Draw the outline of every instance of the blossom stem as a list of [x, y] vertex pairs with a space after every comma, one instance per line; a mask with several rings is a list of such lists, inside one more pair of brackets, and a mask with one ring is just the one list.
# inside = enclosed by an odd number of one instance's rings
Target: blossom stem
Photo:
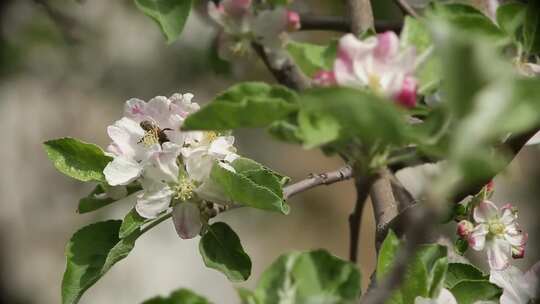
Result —
[[150, 230], [164, 221], [172, 217], [172, 212], [169, 212], [169, 213], [162, 216], [158, 218], [151, 222], [143, 228], [141, 229], [140, 233], [141, 235]]

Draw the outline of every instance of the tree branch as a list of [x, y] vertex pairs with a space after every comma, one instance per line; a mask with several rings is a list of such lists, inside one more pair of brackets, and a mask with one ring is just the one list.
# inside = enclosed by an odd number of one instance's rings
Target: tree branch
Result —
[[[331, 31], [342, 32], [347, 33], [351, 31], [351, 22], [346, 18], [339, 16], [319, 16], [302, 14], [300, 19], [301, 21], [301, 26], [300, 30], [305, 31], [316, 30]], [[394, 31], [400, 33], [403, 23], [398, 21], [375, 21], [375, 29], [377, 32]]]
[[349, 164], [337, 170], [323, 173], [315, 174], [311, 174], [309, 178], [300, 181], [285, 187], [283, 190], [284, 199], [287, 199], [297, 194], [318, 186], [323, 185], [328, 185], [349, 179], [353, 176], [353, 169]]
[[376, 177], [376, 176], [371, 175], [369, 176], [359, 176], [355, 178], [356, 195], [357, 194], [355, 207], [349, 217], [349, 230], [350, 234], [349, 251], [349, 260], [355, 263], [357, 262], [358, 254], [358, 248], [361, 222], [364, 206], [370, 190]]
[[291, 58], [287, 54], [286, 58], [282, 58], [283, 62], [278, 66], [270, 59], [269, 55], [261, 44], [253, 42], [252, 47], [259, 56], [263, 61], [265, 65], [279, 83], [288, 87], [295, 90], [303, 90], [311, 86], [311, 82], [309, 78], [305, 75]]
[[395, 0], [395, 2], [399, 7], [402, 11], [404, 15], [408, 15], [418, 18], [419, 16], [415, 10], [404, 0]]
[[347, 0], [350, 22], [351, 20], [351, 32], [358, 36], [364, 32], [369, 29], [374, 29], [374, 22], [373, 13], [370, 0]]
[[370, 194], [374, 215], [376, 227], [375, 238], [376, 251], [378, 252], [385, 236], [384, 229], [391, 220], [399, 214], [398, 202], [395, 198], [392, 190], [392, 186], [390, 182], [389, 172], [386, 168], [379, 171], [379, 177], [374, 183], [371, 189]]

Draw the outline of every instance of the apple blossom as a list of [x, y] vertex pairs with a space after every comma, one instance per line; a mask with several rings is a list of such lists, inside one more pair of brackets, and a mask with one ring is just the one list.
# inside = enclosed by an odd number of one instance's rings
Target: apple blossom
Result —
[[517, 211], [508, 204], [499, 209], [494, 203], [484, 200], [475, 207], [473, 213], [473, 217], [477, 225], [474, 228], [468, 237], [469, 245], [472, 249], [479, 251], [486, 248], [490, 268], [494, 270], [501, 270], [506, 268], [509, 264], [509, 257], [512, 257], [512, 248], [524, 248], [527, 240], [527, 234], [522, 231], [517, 222]]
[[291, 32], [300, 29], [300, 17], [298, 13], [288, 10], [281, 6], [275, 7], [270, 7], [263, 5], [254, 5], [251, 0], [223, 0], [217, 6], [214, 2], [210, 1], [207, 8], [209, 17], [221, 27], [218, 37], [218, 52], [221, 57], [228, 60], [232, 55], [245, 53], [249, 51], [251, 42], [257, 42], [268, 48], [274, 52], [285, 44], [286, 40], [285, 32]]
[[339, 42], [337, 55], [332, 72], [324, 71], [317, 73], [315, 77], [315, 82], [322, 85], [332, 85], [334, 78], [337, 85], [361, 88], [368, 88], [378, 94], [392, 98], [398, 103], [406, 107], [413, 107], [416, 103], [417, 82], [413, 75], [416, 57], [414, 49], [410, 48], [401, 50], [398, 36], [393, 32], [389, 31], [366, 39], [362, 41], [352, 34], [348, 34], [341, 38]]
[[503, 293], [500, 299], [500, 304], [527, 304], [532, 299], [538, 299], [539, 286], [540, 282], [540, 262], [538, 262], [530, 268], [525, 274], [516, 267], [512, 266], [500, 271], [492, 270], [490, 274], [490, 282], [498, 286], [503, 289]]

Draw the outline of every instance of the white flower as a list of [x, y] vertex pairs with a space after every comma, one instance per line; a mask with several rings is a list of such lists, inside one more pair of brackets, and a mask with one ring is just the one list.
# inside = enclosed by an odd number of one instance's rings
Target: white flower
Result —
[[170, 98], [159, 96], [154, 98], [147, 103], [139, 99], [131, 99], [126, 102], [123, 118], [117, 121], [106, 130], [113, 142], [107, 149], [115, 159], [104, 169], [104, 174], [109, 185], [113, 186], [129, 184], [141, 176], [150, 158], [161, 151], [163, 142], [172, 142], [179, 145], [183, 145], [183, 134], [180, 130], [180, 126], [188, 115], [198, 109], [198, 105], [191, 102], [193, 95], [188, 93], [183, 95], [177, 93]]
[[524, 274], [518, 268], [511, 266], [502, 271], [492, 270], [490, 274], [490, 282], [498, 286], [503, 289], [503, 293], [500, 299], [500, 304], [528, 304], [530, 299], [538, 299], [540, 271], [540, 262], [537, 262], [531, 269]]
[[274, 52], [282, 47], [286, 42], [286, 32], [295, 31], [300, 28], [300, 16], [295, 12], [289, 11], [282, 7], [262, 9], [258, 6], [257, 11], [254, 7], [251, 0], [224, 0], [218, 5], [209, 0], [207, 9], [210, 17], [215, 22], [221, 27], [221, 31], [218, 35], [218, 52], [220, 56], [225, 59], [230, 59], [233, 55], [242, 54], [249, 52], [251, 41], [258, 42]]
[[421, 297], [419, 296], [415, 298], [415, 300], [414, 304], [458, 304], [457, 301], [451, 292], [448, 289], [442, 288], [437, 298], [434, 299]]
[[415, 52], [412, 48], [401, 50], [399, 39], [394, 32], [389, 31], [361, 41], [352, 34], [347, 34], [339, 40], [338, 53], [333, 69], [333, 74], [318, 74], [318, 80], [322, 80], [325, 85], [332, 84], [327, 82], [335, 79], [335, 83], [340, 86], [346, 86], [360, 88], [369, 88], [376, 93], [395, 99], [399, 104], [409, 107], [416, 105], [416, 97], [417, 83], [413, 75], [416, 57]]
[[[500, 211], [495, 204], [487, 200], [480, 202], [473, 212], [473, 216], [477, 225], [470, 234], [468, 239], [470, 248], [479, 251], [486, 248], [489, 263], [491, 270], [501, 270], [506, 268], [509, 264], [509, 259], [513, 254], [513, 250], [520, 250], [524, 248], [527, 240], [527, 234], [522, 231], [517, 222], [517, 213], [512, 206], [507, 204]], [[513, 256], [517, 258], [520, 256]]]

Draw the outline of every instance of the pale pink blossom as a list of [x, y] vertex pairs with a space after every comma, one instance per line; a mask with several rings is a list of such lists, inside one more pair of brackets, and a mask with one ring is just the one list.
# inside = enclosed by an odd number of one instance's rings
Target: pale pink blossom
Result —
[[334, 63], [333, 70], [337, 85], [360, 88], [368, 88], [377, 94], [392, 98], [398, 103], [406, 107], [413, 107], [416, 103], [417, 82], [413, 75], [414, 74], [416, 56], [413, 48], [401, 49], [399, 38], [394, 32], [389, 31], [360, 41], [354, 34], [348, 34], [340, 39], [338, 47], [337, 57]]
[[468, 239], [470, 248], [479, 251], [486, 249], [490, 268], [494, 270], [501, 270], [506, 268], [509, 264], [509, 259], [512, 255], [512, 248], [520, 248], [525, 246], [527, 239], [527, 235], [522, 231], [517, 222], [517, 214], [514, 208], [510, 205], [506, 205], [499, 210], [495, 204], [486, 200], [480, 203], [473, 211], [473, 216], [477, 225], [470, 234]]
[[327, 71], [321, 70], [316, 73], [313, 78], [314, 83], [318, 86], [327, 87], [331, 86], [335, 86], [337, 84], [334, 72], [332, 71]]

